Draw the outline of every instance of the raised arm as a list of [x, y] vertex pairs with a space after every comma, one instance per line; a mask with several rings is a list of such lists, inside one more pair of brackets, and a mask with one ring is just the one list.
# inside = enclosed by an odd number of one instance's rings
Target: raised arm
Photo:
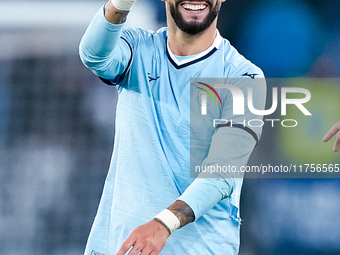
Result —
[[81, 59], [85, 66], [89, 68], [96, 75], [105, 80], [110, 84], [116, 84], [120, 82], [131, 61], [132, 55], [131, 49], [127, 42], [122, 39], [121, 36], [124, 22], [129, 12], [126, 10], [120, 10], [112, 5], [110, 0], [105, 6], [98, 11], [88, 27], [81, 41], [79, 48], [79, 54]]

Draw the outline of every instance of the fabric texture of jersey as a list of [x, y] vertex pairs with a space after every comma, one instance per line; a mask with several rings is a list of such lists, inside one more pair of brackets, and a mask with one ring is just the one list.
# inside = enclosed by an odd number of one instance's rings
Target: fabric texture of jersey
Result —
[[[230, 44], [217, 33], [214, 44], [204, 52], [189, 57], [179, 58], [172, 54], [167, 44], [167, 29], [163, 28], [155, 33], [139, 29], [124, 28], [116, 42], [115, 63], [110, 62], [100, 71], [90, 67], [92, 71], [107, 83], [117, 85], [119, 96], [117, 105], [114, 149], [100, 204], [88, 241], [85, 254], [98, 254], [113, 255], [135, 227], [150, 221], [153, 217], [178, 199], [185, 201], [194, 210], [196, 221], [172, 233], [160, 255], [185, 254], [203, 254], [226, 255], [238, 253], [240, 221], [239, 214], [239, 201], [243, 178], [228, 178], [198, 179], [190, 178], [190, 156], [194, 155], [194, 161], [201, 165], [230, 164], [240, 166], [246, 164], [256, 141], [250, 133], [239, 128], [224, 127], [217, 129], [211, 125], [213, 119], [234, 119], [239, 122], [242, 117], [233, 117], [232, 112], [232, 102], [230, 92], [219, 90], [224, 105], [217, 108], [212, 104], [208, 106], [208, 114], [203, 125], [190, 120], [190, 111], [198, 112], [201, 108], [197, 101], [198, 89], [191, 85], [190, 78], [217, 78], [228, 79], [245, 92], [250, 85], [242, 81], [253, 79], [243, 74], [257, 74], [257, 78], [263, 78], [262, 71], [239, 54]], [[118, 33], [122, 28], [108, 23], [101, 10], [91, 23], [87, 38], [98, 36], [95, 31], [101, 26]], [[265, 83], [257, 84], [253, 89], [258, 109], [263, 108], [265, 99]], [[243, 119], [259, 118], [247, 109]], [[211, 185], [219, 185], [218, 196], [210, 197], [216, 191], [211, 189]], [[252, 128], [252, 132], [259, 138], [261, 133], [261, 128]], [[89, 54], [81, 53], [83, 62], [92, 58]], [[84, 38], [81, 47], [86, 48], [91, 39]], [[231, 147], [232, 151], [225, 153], [220, 149]]]

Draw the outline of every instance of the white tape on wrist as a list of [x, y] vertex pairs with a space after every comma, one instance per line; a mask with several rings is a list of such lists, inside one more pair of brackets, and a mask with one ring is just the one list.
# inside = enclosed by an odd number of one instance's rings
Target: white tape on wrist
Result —
[[118, 10], [125, 11], [130, 11], [133, 5], [137, 0], [111, 0], [112, 5], [118, 9]]
[[166, 209], [164, 210], [154, 217], [160, 220], [169, 228], [171, 233], [175, 230], [179, 228], [180, 226], [180, 221], [175, 214], [170, 211], [171, 210]]

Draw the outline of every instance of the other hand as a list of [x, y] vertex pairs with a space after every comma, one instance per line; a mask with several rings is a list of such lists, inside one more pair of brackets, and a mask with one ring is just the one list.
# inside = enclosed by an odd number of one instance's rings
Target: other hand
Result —
[[123, 255], [132, 247], [128, 254], [129, 255], [158, 255], [164, 247], [169, 236], [169, 233], [164, 226], [162, 226], [158, 221], [152, 220], [147, 223], [136, 228], [128, 237], [122, 245], [116, 254], [117, 255]]

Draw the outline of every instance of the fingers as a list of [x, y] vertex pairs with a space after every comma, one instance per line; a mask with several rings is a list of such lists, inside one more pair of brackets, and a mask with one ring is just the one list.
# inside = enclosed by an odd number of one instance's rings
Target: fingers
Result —
[[[128, 254], [129, 255], [140, 255], [141, 253], [141, 252], [143, 252], [143, 246], [137, 243], [132, 247], [132, 248]], [[141, 254], [145, 254], [143, 253]]]
[[[135, 238], [129, 236], [126, 240], [121, 246], [120, 248], [115, 255], [123, 255], [133, 246], [135, 242]], [[137, 252], [136, 254], [138, 254]]]
[[340, 133], [338, 133], [336, 137], [336, 139], [333, 149], [336, 153], [337, 152], [340, 150]]
[[334, 125], [328, 132], [323, 139], [324, 142], [326, 142], [330, 140], [339, 130], [340, 129], [336, 129], [338, 128]]
[[158, 255], [162, 249], [152, 242], [142, 242], [140, 243], [136, 242], [134, 246], [128, 254], [129, 255], [148, 255], [152, 254], [154, 255]]
[[332, 126], [332, 127], [327, 133], [323, 139], [324, 142], [326, 142], [330, 140], [335, 134], [336, 136], [336, 140], [333, 149], [336, 152], [340, 150], [340, 133], [337, 132], [340, 130], [340, 121], [339, 121]]
[[330, 140], [340, 129], [340, 121], [337, 121], [339, 122], [335, 123], [325, 136], [325, 137], [322, 139], [326, 142]]
[[149, 247], [145, 247], [144, 249], [143, 247], [142, 253], [139, 255], [149, 255], [153, 253], [156, 255], [158, 255], [158, 253], [155, 253], [151, 251], [153, 250]]
[[124, 243], [116, 254], [117, 255], [124, 255], [131, 247], [131, 249], [128, 254], [129, 255], [150, 255], [150, 254], [154, 255], [158, 255], [160, 251], [157, 250], [157, 248], [151, 246], [145, 245], [141, 243], [136, 242], [134, 245], [129, 245], [129, 243]]

